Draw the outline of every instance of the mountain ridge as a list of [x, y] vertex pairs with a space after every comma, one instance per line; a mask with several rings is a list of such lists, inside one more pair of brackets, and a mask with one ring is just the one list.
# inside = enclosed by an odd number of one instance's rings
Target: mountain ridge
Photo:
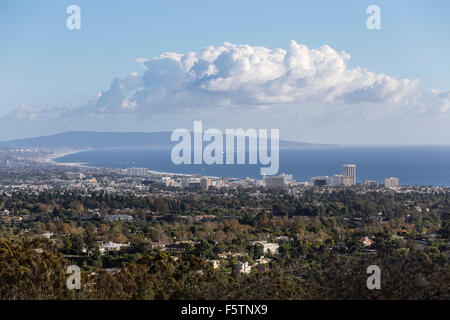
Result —
[[[147, 148], [151, 147], [156, 148], [172, 147], [173, 143], [170, 139], [172, 132], [165, 131], [153, 132], [112, 132], [90, 131], [68, 131], [51, 135], [20, 139], [9, 140], [0, 142], [0, 147], [18, 147], [23, 148], [27, 147], [46, 148], [58, 148], [62, 147], [73, 148], [93, 148], [97, 149], [112, 148]], [[319, 144], [286, 140], [280, 140], [280, 148], [294, 148], [317, 147], [322, 147], [337, 146], [333, 144]]]

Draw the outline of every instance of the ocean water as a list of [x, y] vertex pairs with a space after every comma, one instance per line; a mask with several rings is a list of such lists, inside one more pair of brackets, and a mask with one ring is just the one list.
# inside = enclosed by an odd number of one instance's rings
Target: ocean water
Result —
[[[450, 186], [450, 146], [390, 146], [388, 147], [332, 147], [320, 148], [286, 149], [281, 150], [279, 155], [280, 163], [279, 173], [293, 174], [295, 181], [309, 181], [312, 176], [342, 174], [342, 164], [349, 163], [356, 163], [357, 182], [363, 182], [365, 178], [383, 183], [385, 178], [390, 176], [399, 177], [401, 185], [419, 185]], [[210, 176], [243, 178], [248, 177], [261, 179], [260, 165], [174, 165], [171, 160], [170, 150], [115, 150], [84, 151], [54, 159], [58, 162], [76, 162], [91, 166], [115, 168], [144, 167], [154, 171], [193, 174], [198, 174]]]

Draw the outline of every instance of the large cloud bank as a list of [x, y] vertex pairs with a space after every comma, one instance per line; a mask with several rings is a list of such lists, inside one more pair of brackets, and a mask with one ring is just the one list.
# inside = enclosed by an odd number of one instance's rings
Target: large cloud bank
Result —
[[142, 58], [137, 60], [146, 70], [142, 76], [132, 72], [126, 79], [115, 79], [109, 90], [101, 93], [97, 99], [91, 103], [91, 110], [97, 112], [119, 111], [126, 112], [134, 111], [168, 112], [185, 108], [215, 107], [286, 104], [323, 103], [359, 104], [364, 103], [409, 103], [412, 95], [417, 88], [417, 80], [396, 79], [384, 74], [377, 74], [361, 68], [348, 68], [347, 61], [351, 58], [347, 53], [336, 51], [326, 45], [316, 49], [311, 49], [292, 40], [287, 49], [277, 49], [273, 50], [263, 47], [226, 43], [221, 46], [204, 48], [198, 52], [190, 52], [185, 54], [165, 53], [157, 57], [149, 59]]
[[419, 89], [418, 80], [400, 79], [385, 74], [372, 72], [361, 67], [348, 67], [349, 54], [337, 51], [326, 45], [315, 50], [291, 40], [286, 49], [269, 49], [264, 47], [226, 43], [218, 47], [208, 46], [196, 52], [180, 53], [164, 53], [157, 57], [135, 59], [143, 68], [141, 73], [133, 72], [123, 78], [113, 79], [109, 89], [101, 92], [84, 106], [72, 109], [55, 107], [40, 109], [23, 105], [14, 112], [0, 118], [11, 123], [14, 119], [22, 123], [26, 121], [49, 120], [53, 123], [65, 122], [77, 128], [90, 121], [93, 128], [97, 128], [102, 120], [107, 124], [117, 123], [109, 130], [114, 130], [116, 126], [129, 124], [130, 130], [135, 129], [135, 123], [147, 121], [151, 117], [173, 121], [175, 117], [194, 116], [200, 120], [212, 115], [227, 115], [231, 120], [246, 116], [254, 120], [260, 117], [281, 119], [283, 115], [290, 121], [300, 118], [302, 122], [347, 121], [350, 117], [371, 121], [412, 118], [417, 119], [446, 119], [450, 114], [450, 92]]

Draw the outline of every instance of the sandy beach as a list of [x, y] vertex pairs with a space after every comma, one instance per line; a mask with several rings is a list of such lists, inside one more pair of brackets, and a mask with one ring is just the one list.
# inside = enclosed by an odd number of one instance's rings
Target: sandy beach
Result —
[[37, 161], [45, 163], [54, 165], [67, 166], [86, 166], [86, 164], [84, 163], [70, 162], [59, 162], [55, 161], [55, 159], [80, 152], [85, 151], [89, 151], [86, 149], [81, 149], [77, 150], [70, 150], [62, 151], [50, 154], [47, 156], [43, 158], [37, 159]]

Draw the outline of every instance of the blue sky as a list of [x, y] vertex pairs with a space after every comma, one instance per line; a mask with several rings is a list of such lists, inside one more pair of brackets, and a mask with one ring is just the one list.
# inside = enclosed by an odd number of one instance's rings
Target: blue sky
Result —
[[[207, 46], [220, 46], [225, 42], [265, 47], [269, 49], [286, 48], [292, 39], [312, 49], [327, 45], [339, 52], [344, 51], [349, 54], [348, 68], [359, 66], [377, 74], [386, 74], [395, 79], [418, 79], [420, 90], [436, 89], [444, 93], [450, 89], [450, 42], [448, 38], [450, 27], [450, 1], [443, 1], [297, 1], [82, 1], [45, 0], [41, 1], [2, 0], [0, 6], [0, 114], [5, 115], [24, 105], [40, 108], [81, 108], [100, 91], [108, 91], [114, 78], [124, 78], [131, 72], [144, 72], [134, 59], [142, 57], [153, 58], [167, 51], [181, 53], [199, 50]], [[80, 5], [82, 30], [67, 30], [65, 23], [67, 18], [66, 9], [71, 4]], [[381, 30], [367, 30], [366, 25], [366, 7], [376, 3], [381, 9]], [[47, 133], [36, 129], [27, 135]], [[324, 135], [316, 140], [327, 140]], [[15, 136], [10, 132], [4, 137]]]

